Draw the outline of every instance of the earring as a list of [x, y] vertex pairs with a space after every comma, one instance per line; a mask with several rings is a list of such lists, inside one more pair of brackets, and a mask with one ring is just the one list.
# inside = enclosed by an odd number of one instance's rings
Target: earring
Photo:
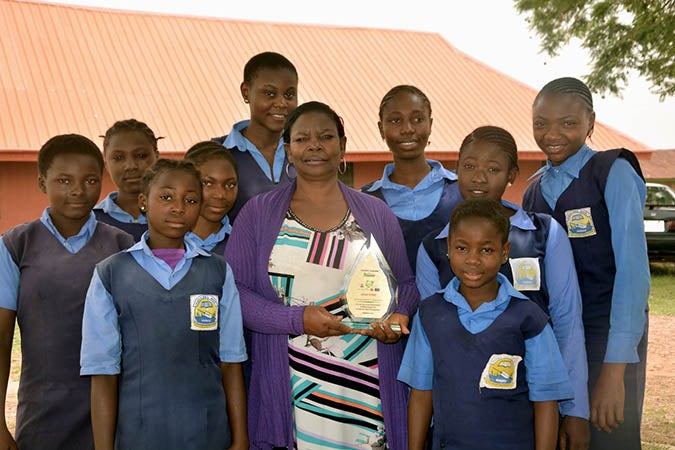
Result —
[[140, 208], [139, 208], [141, 212], [145, 212], [145, 206], [140, 206]]
[[244, 98], [244, 101], [247, 105], [249, 103], [249, 99], [248, 98]]
[[346, 159], [343, 158], [340, 163], [338, 168], [338, 172], [341, 176], [342, 175], [346, 172], [347, 168], [347, 164]]
[[507, 182], [507, 187], [511, 187], [512, 185], [512, 183], [511, 182]]
[[[294, 165], [292, 163], [288, 162], [285, 168], [285, 172], [289, 180], [295, 179], [297, 177], [297, 173], [293, 176], [290, 175], [289, 171], [289, 167], [290, 167]], [[293, 166], [294, 172], [295, 172], [295, 168]]]

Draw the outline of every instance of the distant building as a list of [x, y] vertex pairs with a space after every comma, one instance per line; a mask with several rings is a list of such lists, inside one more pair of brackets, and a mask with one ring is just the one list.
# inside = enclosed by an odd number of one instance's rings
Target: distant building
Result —
[[[270, 50], [284, 54], [297, 66], [300, 82], [300, 101], [317, 100], [331, 104], [344, 119], [348, 138], [347, 161], [351, 164], [345, 180], [356, 188], [381, 176], [383, 166], [392, 159], [377, 129], [379, 103], [383, 95], [396, 84], [413, 84], [425, 91], [432, 103], [434, 123], [427, 157], [442, 161], [450, 170], [455, 168], [458, 148], [465, 135], [480, 125], [499, 125], [509, 130], [518, 142], [521, 175], [507, 193], [507, 198], [519, 203], [528, 178], [545, 160], [531, 136], [531, 105], [537, 91], [460, 52], [438, 34], [391, 30], [270, 23], [119, 11], [25, 1], [5, 0], [0, 2], [0, 112], [0, 233], [12, 226], [37, 217], [48, 201], [37, 188], [36, 154], [41, 145], [54, 134], [78, 132], [102, 144], [100, 136], [114, 121], [134, 117], [147, 123], [158, 135], [167, 137], [159, 143], [162, 155], [178, 157], [194, 142], [227, 133], [234, 122], [248, 117], [248, 110], [238, 93], [244, 64], [253, 54]], [[593, 148], [627, 147], [637, 152], [641, 159], [649, 158], [651, 151], [644, 145], [607, 126], [597, 122], [593, 136]], [[103, 195], [113, 188], [106, 176]]]
[[675, 189], [675, 149], [668, 149], [666, 150], [659, 150], [653, 151], [650, 159], [645, 161], [641, 161], [641, 167], [645, 178], [651, 182], [669, 185], [671, 188]]

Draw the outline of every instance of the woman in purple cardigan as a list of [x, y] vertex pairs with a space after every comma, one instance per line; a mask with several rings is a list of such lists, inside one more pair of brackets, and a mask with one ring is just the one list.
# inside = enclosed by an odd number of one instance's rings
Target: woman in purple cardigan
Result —
[[[408, 332], [409, 317], [416, 311], [419, 297], [407, 258], [402, 234], [395, 216], [381, 200], [347, 187], [338, 181], [338, 170], [344, 162], [346, 139], [341, 119], [328, 105], [311, 101], [298, 107], [288, 118], [283, 135], [289, 163], [295, 165], [296, 182], [250, 199], [241, 211], [233, 228], [226, 254], [235, 276], [240, 295], [245, 326], [252, 330], [252, 375], [249, 392], [248, 412], [251, 449], [290, 448], [306, 449], [363, 447], [399, 450], [407, 448], [406, 386], [396, 380], [403, 350], [400, 337]], [[398, 304], [396, 312], [367, 330], [354, 330], [341, 321], [340, 291], [346, 275], [367, 238], [373, 236], [398, 282]], [[389, 324], [398, 324], [401, 331], [396, 331]]]

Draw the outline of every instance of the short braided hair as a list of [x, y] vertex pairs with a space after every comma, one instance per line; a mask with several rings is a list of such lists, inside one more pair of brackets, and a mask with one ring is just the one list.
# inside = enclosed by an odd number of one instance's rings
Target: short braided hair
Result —
[[117, 133], [129, 131], [136, 131], [140, 132], [146, 136], [152, 145], [155, 152], [158, 153], [157, 141], [164, 138], [162, 137], [156, 137], [152, 129], [145, 123], [132, 118], [115, 122], [106, 132], [103, 136], [103, 147], [105, 152], [110, 142], [110, 139]]
[[587, 85], [577, 78], [571, 77], [562, 77], [548, 82], [538, 93], [534, 101], [535, 104], [542, 96], [549, 94], [558, 94], [575, 95], [580, 99], [590, 114], [594, 111], [592, 95]]
[[459, 150], [459, 158], [461, 159], [462, 153], [469, 145], [477, 141], [487, 142], [495, 145], [505, 152], [509, 158], [509, 170], [514, 168], [519, 170], [518, 163], [517, 145], [512, 135], [505, 129], [495, 126], [482, 126], [477, 128], [464, 138]]
[[384, 96], [381, 101], [379, 109], [379, 117], [381, 121], [383, 118], [383, 111], [387, 104], [397, 95], [402, 92], [406, 92], [420, 97], [425, 105], [428, 109], [429, 116], [431, 116], [432, 110], [430, 101], [426, 94], [425, 94], [418, 88], [414, 86], [410, 85], [397, 85], [388, 91]]
[[145, 172], [142, 179], [142, 192], [147, 196], [149, 193], [151, 184], [164, 172], [173, 171], [182, 171], [195, 177], [196, 180], [199, 186], [201, 186], [201, 174], [195, 165], [190, 161], [165, 158], [159, 158]]
[[236, 174], [238, 171], [236, 162], [229, 150], [228, 150], [219, 143], [214, 141], [201, 141], [196, 143], [189, 148], [184, 156], [184, 159], [192, 162], [198, 168], [208, 160], [217, 159], [222, 159], [230, 163], [234, 169]]

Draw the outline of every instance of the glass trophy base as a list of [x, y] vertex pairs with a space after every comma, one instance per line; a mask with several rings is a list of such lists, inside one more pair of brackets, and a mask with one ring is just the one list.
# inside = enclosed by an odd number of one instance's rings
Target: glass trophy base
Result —
[[[372, 323], [376, 323], [376, 321], [352, 321], [348, 319], [344, 319], [342, 322], [346, 325], [356, 330], [367, 330], [372, 328], [371, 325]], [[393, 323], [389, 325], [392, 330], [396, 332], [400, 332], [401, 328], [399, 324]]]

